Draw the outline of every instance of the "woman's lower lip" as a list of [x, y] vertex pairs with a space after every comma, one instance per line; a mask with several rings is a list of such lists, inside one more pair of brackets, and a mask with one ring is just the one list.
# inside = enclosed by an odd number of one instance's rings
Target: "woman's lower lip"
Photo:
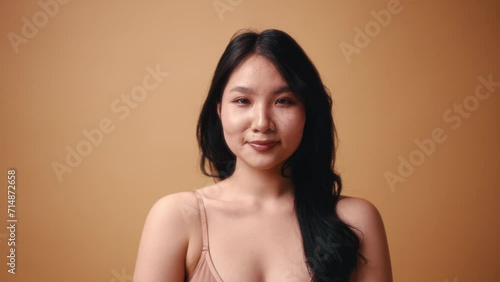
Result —
[[270, 150], [278, 143], [276, 142], [274, 143], [258, 145], [260, 144], [250, 143], [249, 144], [250, 146], [256, 150], [261, 152]]

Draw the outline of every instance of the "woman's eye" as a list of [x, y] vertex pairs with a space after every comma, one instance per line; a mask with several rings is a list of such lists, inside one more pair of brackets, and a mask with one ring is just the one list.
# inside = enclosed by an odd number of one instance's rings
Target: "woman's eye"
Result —
[[234, 102], [238, 104], [244, 104], [248, 102], [248, 100], [244, 98], [241, 98], [234, 101]]
[[293, 104], [294, 102], [292, 100], [283, 98], [281, 98], [277, 100], [277, 103], [282, 104]]

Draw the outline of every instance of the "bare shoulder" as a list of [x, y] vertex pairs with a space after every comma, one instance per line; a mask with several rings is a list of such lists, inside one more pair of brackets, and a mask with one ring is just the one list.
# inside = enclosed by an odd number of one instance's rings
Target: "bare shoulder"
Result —
[[164, 196], [156, 201], [151, 208], [145, 221], [139, 246], [134, 274], [134, 281], [183, 281], [185, 265], [184, 264], [189, 241], [189, 221], [193, 219], [193, 215], [196, 211], [196, 199], [192, 192], [180, 192]]
[[[182, 215], [182, 210], [188, 207], [196, 206], [196, 199], [194, 195], [193, 191], [187, 191], [185, 192], [179, 192], [166, 195], [157, 200], [152, 207], [150, 212], [154, 213], [158, 213], [167, 216]], [[166, 214], [162, 211], [176, 211], [176, 213], [170, 213]]]
[[361, 198], [341, 196], [337, 204], [337, 214], [345, 223], [352, 227], [353, 231], [357, 234], [360, 239], [360, 253], [367, 259], [367, 263], [360, 263], [351, 280], [352, 281], [392, 281], [392, 271], [388, 243], [382, 216], [374, 204], [367, 200]]
[[365, 199], [354, 197], [345, 196], [341, 196], [337, 204], [337, 213], [342, 220], [351, 226], [357, 229], [363, 233], [363, 231], [375, 231], [378, 229], [383, 228], [383, 221], [380, 213], [374, 204], [369, 201]]
[[179, 192], [166, 195], [157, 200], [151, 208], [146, 220], [146, 224], [163, 227], [162, 226], [173, 229], [178, 234], [182, 235], [183, 241], [187, 242], [190, 236], [189, 236], [192, 226], [199, 224], [199, 212], [197, 200], [193, 191], [187, 191], [185, 192]]
[[149, 212], [146, 222], [151, 221], [161, 226], [165, 224], [173, 225], [179, 228], [177, 231], [187, 231], [185, 227], [189, 224], [191, 214], [196, 213], [197, 209], [197, 201], [192, 191], [188, 192], [178, 192], [163, 196], [154, 203]]

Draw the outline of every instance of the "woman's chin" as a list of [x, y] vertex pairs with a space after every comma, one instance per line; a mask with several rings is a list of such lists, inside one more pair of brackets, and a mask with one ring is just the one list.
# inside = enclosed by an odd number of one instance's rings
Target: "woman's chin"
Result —
[[242, 160], [245, 164], [245, 166], [249, 169], [265, 171], [275, 171], [280, 172], [281, 167], [283, 163], [284, 162], [270, 161], [257, 161], [259, 162], [253, 161], [246, 161]]

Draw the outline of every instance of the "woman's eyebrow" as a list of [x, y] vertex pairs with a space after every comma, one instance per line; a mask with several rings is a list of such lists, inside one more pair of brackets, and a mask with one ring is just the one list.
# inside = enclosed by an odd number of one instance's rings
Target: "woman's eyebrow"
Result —
[[237, 87], [233, 87], [229, 92], [239, 92], [248, 94], [252, 94], [254, 93], [252, 89], [246, 87], [240, 86], [235, 86]]
[[[251, 88], [240, 86], [235, 86], [237, 87], [233, 87], [229, 92], [239, 92], [247, 94], [254, 94], [255, 92]], [[292, 92], [289, 86], [285, 85], [277, 88], [273, 91], [273, 94], [279, 94], [287, 92]]]
[[274, 94], [286, 93], [287, 92], [292, 92], [291, 88], [287, 85], [283, 86], [282, 86], [278, 88], [276, 88], [278, 89], [274, 91]]

